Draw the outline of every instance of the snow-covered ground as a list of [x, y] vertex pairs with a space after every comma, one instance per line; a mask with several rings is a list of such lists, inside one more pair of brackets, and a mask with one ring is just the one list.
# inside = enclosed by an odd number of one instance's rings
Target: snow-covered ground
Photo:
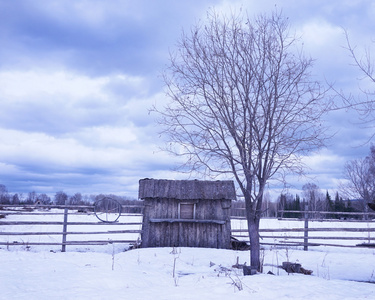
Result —
[[[237, 261], [241, 264], [249, 261], [249, 251], [241, 251], [195, 248], [154, 248], [125, 251], [126, 245], [104, 246], [67, 246], [67, 252], [63, 253], [55, 246], [14, 246], [10, 247], [0, 246], [0, 299], [180, 299], [326, 299], [375, 299], [375, 249], [364, 248], [310, 247], [309, 251], [304, 251], [297, 247], [280, 249], [270, 246], [263, 251], [264, 261], [264, 273], [251, 276], [243, 276], [242, 270], [232, 267]], [[298, 262], [304, 268], [313, 271], [313, 275], [289, 274], [277, 267], [285, 261]], [[276, 220], [262, 220], [262, 228], [273, 228], [280, 223]], [[0, 226], [0, 231], [22, 231], [11, 226]], [[355, 225], [332, 222], [331, 226], [353, 227]], [[280, 226], [291, 227], [296, 226], [283, 220]], [[373, 223], [364, 223], [357, 226], [371, 227]], [[2, 241], [14, 238], [1, 236]], [[46, 237], [45, 238], [60, 240], [61, 237]], [[19, 217], [13, 216], [5, 219], [12, 220]], [[32, 216], [46, 220], [43, 216]], [[58, 228], [47, 228], [55, 232]], [[270, 271], [275, 275], [266, 274]], [[317, 226], [328, 227], [322, 224]]]

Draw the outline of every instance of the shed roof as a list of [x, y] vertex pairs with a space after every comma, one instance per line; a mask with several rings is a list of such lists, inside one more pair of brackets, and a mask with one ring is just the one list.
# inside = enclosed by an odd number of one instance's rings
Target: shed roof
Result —
[[165, 198], [185, 200], [194, 199], [207, 199], [218, 200], [222, 199], [231, 200], [236, 200], [236, 195], [233, 181], [211, 181], [189, 180], [176, 180], [154, 179], [150, 179], [146, 178], [139, 181], [139, 199], [152, 198]]

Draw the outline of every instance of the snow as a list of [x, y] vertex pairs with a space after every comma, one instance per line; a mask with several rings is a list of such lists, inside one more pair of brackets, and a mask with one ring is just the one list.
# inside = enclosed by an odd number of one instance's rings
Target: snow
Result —
[[[262, 252], [264, 256], [264, 272], [253, 276], [243, 276], [242, 270], [232, 267], [238, 261], [242, 264], [249, 261], [249, 252], [217, 249], [191, 248], [159, 248], [137, 249], [126, 251], [126, 246], [120, 244], [104, 246], [67, 246], [67, 252], [63, 253], [54, 246], [10, 246], [0, 246], [0, 284], [1, 290], [0, 299], [180, 299], [325, 299], [375, 299], [375, 250], [370, 248], [310, 247], [308, 252], [297, 247], [287, 248], [266, 247]], [[287, 274], [283, 269], [276, 267], [286, 261], [300, 263], [303, 268], [313, 271], [313, 275]], [[262, 220], [264, 228], [274, 228], [276, 220]], [[0, 226], [0, 231], [10, 231], [10, 226]], [[341, 223], [333, 222], [330, 225], [349, 227]], [[372, 221], [358, 226], [372, 226]], [[282, 226], [294, 226], [285, 221]], [[52, 237], [58, 241], [62, 237]], [[11, 229], [18, 232], [19, 227]], [[50, 232], [58, 230], [49, 228]], [[270, 270], [274, 275], [267, 274]], [[2, 240], [7, 238], [1, 235]], [[17, 218], [13, 216], [6, 219]]]

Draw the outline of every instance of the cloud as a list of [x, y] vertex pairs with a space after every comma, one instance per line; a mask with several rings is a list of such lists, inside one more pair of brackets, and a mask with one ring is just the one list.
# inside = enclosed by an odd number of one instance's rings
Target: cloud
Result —
[[124, 74], [109, 74], [105, 76], [93, 77], [66, 70], [35, 69], [26, 71], [16, 70], [0, 72], [0, 88], [3, 92], [0, 98], [0, 159], [3, 165], [1, 178], [10, 191], [21, 191], [26, 192], [35, 189], [39, 192], [47, 192], [62, 190], [87, 193], [114, 192], [119, 193], [127, 191], [134, 196], [136, 192], [134, 188], [139, 179], [171, 168], [172, 161], [166, 154], [158, 151], [158, 136], [153, 121], [148, 112], [152, 104], [162, 98], [161, 94], [149, 94], [147, 79], [141, 77]]
[[109, 190], [118, 192], [122, 189], [117, 182], [136, 178], [151, 177], [154, 172], [168, 169], [171, 163], [171, 159], [165, 153], [157, 152], [152, 141], [148, 145], [145, 141], [141, 142], [125, 128], [120, 129], [108, 128], [93, 128], [91, 132], [87, 131], [80, 135], [61, 138], [57, 138], [39, 133], [26, 133], [17, 131], [0, 129], [0, 145], [0, 156], [3, 166], [1, 170], [1, 177], [5, 179], [3, 181], [10, 191], [16, 191], [28, 182], [51, 187], [57, 188], [66, 186], [70, 191], [74, 190], [85, 193], [91, 191], [101, 192], [91, 186], [95, 185], [106, 184]]
[[[188, 30], [196, 21], [204, 20], [209, 7], [214, 7], [219, 11], [248, 10], [250, 16], [275, 10], [275, 1], [200, 1], [148, 0], [132, 1], [118, 0], [108, 1], [90, 0], [62, 1], [22, 0], [0, 1], [0, 115], [0, 183], [5, 184], [11, 192], [30, 191], [53, 193], [59, 190], [68, 192], [137, 194], [138, 180], [145, 177], [186, 179], [186, 174], [175, 174], [169, 170], [175, 166], [175, 160], [158, 149], [163, 140], [155, 123], [155, 116], [148, 111], [154, 103], [160, 107], [165, 100], [162, 80], [158, 76], [168, 62], [169, 52], [175, 45], [183, 29]], [[315, 78], [324, 81], [325, 77], [350, 91], [357, 90], [357, 71], [350, 66], [350, 59], [342, 47], [345, 43], [342, 27], [347, 29], [356, 45], [365, 45], [373, 34], [371, 24], [375, 9], [375, 4], [370, 1], [296, 1], [288, 0], [276, 5], [290, 20], [292, 29], [302, 36], [306, 53], [316, 59]], [[355, 125], [355, 116], [349, 112], [336, 112], [328, 116], [327, 120], [336, 134], [328, 149], [305, 159], [311, 166], [311, 175], [317, 175], [322, 187], [335, 184], [335, 178], [340, 178], [340, 166], [345, 160], [368, 154], [368, 146], [357, 148], [369, 134]]]
[[129, 113], [127, 108], [128, 102], [140, 95], [147, 93], [147, 85], [142, 78], [121, 74], [98, 77], [90, 77], [70, 72], [64, 71], [36, 70], [38, 71], [16, 71], [0, 72], [0, 88], [2, 92], [0, 106], [0, 126], [27, 131], [46, 132], [50, 134], [61, 134], [74, 131], [82, 127], [109, 125], [123, 125], [128, 122], [123, 116]]
[[116, 0], [109, 3], [101, 1], [48, 1], [27, 1], [18, 0], [0, 3], [0, 12], [0, 34], [3, 44], [0, 54], [7, 59], [0, 62], [4, 66], [28, 66], [32, 69], [36, 64], [41, 66], [62, 65], [96, 76], [110, 72], [125, 72], [132, 75], [149, 74], [155, 75], [155, 69], [162, 68], [168, 56], [168, 47], [173, 45], [183, 26], [191, 23], [192, 15], [200, 16], [206, 8], [206, 4], [217, 1], [201, 1], [192, 5], [188, 2], [164, 1], [128, 1]]

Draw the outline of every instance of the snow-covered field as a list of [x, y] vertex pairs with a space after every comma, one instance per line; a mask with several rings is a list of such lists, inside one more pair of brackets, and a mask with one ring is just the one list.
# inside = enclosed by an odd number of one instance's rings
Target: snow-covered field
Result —
[[[249, 261], [249, 251], [190, 248], [154, 248], [125, 251], [125, 244], [102, 246], [68, 246], [65, 253], [60, 252], [58, 246], [33, 246], [29, 247], [19, 246], [0, 246], [0, 299], [182, 299], [345, 299], [375, 299], [375, 249], [364, 248], [312, 247], [306, 252], [297, 247], [280, 249], [270, 246], [263, 251], [264, 259], [264, 273], [251, 276], [243, 276], [242, 271], [232, 267], [238, 261], [242, 264]], [[289, 274], [277, 267], [285, 261], [298, 262], [305, 268], [313, 271], [313, 275]], [[286, 221], [262, 220], [262, 228], [275, 228], [277, 224], [282, 227], [291, 228], [297, 225]], [[357, 226], [372, 227], [374, 223], [351, 224], [332, 222], [330, 226], [352, 227]], [[16, 226], [0, 226], [0, 231], [36, 230], [35, 229]], [[48, 236], [36, 238], [61, 241], [61, 236]], [[0, 236], [2, 241], [8, 241], [14, 237]], [[44, 216], [32, 216], [33, 219], [47, 220]], [[14, 220], [20, 216], [10, 216], [3, 220]], [[62, 230], [56, 227], [46, 229], [50, 231]], [[319, 223], [315, 226], [328, 227], [327, 224]], [[237, 223], [233, 225], [242, 228], [243, 224]], [[23, 237], [27, 240], [33, 236]], [[275, 275], [266, 274], [270, 271]]]

